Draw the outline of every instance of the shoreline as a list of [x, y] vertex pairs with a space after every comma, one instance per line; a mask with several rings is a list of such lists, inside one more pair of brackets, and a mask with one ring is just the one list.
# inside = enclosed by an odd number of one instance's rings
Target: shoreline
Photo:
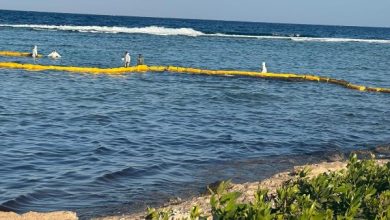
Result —
[[[289, 180], [293, 178], [293, 174], [305, 167], [306, 165], [302, 166], [294, 166], [291, 171], [286, 171], [278, 173], [269, 178], [262, 181], [248, 182], [240, 184], [232, 183], [228, 191], [234, 191], [243, 192], [239, 200], [247, 202], [251, 201], [254, 199], [253, 195], [259, 187], [269, 189], [271, 194], [275, 193], [277, 188], [281, 186], [284, 182]], [[179, 219], [187, 217], [186, 213], [189, 213], [194, 204], [197, 204], [201, 209], [207, 213], [210, 213], [211, 210], [209, 200], [210, 202], [211, 195], [206, 195], [202, 196], [196, 196], [183, 201], [178, 202], [174, 202], [156, 209], [172, 209], [176, 215], [172, 219]], [[314, 176], [324, 172], [337, 171], [346, 168], [347, 163], [344, 159], [343, 161], [327, 162], [323, 162], [311, 164], [306, 166], [311, 167], [310, 177]], [[91, 219], [95, 220], [122, 220], [145, 219], [146, 215], [146, 210], [144, 212], [114, 216], [110, 216], [93, 218]], [[380, 161], [386, 161], [384, 160], [377, 160]]]
[[[348, 159], [346, 158], [339, 158], [334, 161], [328, 162], [323, 161], [321, 162], [294, 166], [289, 170], [277, 173], [269, 178], [259, 181], [240, 183], [231, 183], [231, 185], [228, 189], [228, 192], [241, 192], [242, 194], [239, 199], [240, 202], [250, 202], [254, 200], [254, 195], [258, 188], [268, 189], [270, 194], [275, 194], [277, 188], [281, 187], [283, 183], [284, 183], [295, 178], [297, 173], [305, 168], [309, 168], [310, 170], [308, 177], [311, 178], [323, 173], [326, 173], [343, 170], [347, 167]], [[171, 201], [170, 203], [156, 208], [158, 210], [173, 210], [174, 215], [171, 219], [185, 219], [191, 217], [187, 214], [190, 213], [191, 209], [196, 203], [208, 216], [211, 212], [210, 199], [212, 195], [200, 195], [191, 197], [184, 200]], [[110, 216], [92, 218], [92, 220], [136, 220], [145, 219], [146, 215], [146, 211], [142, 212]], [[375, 160], [378, 164], [382, 165], [390, 161], [387, 156], [384, 158], [376, 158]], [[356, 151], [362, 158], [366, 159], [371, 152], [369, 151]], [[387, 152], [390, 148], [388, 146], [386, 150]], [[381, 153], [376, 150], [376, 154]]]
[[[256, 181], [241, 183], [232, 183], [228, 189], [229, 192], [234, 191], [243, 193], [239, 199], [240, 202], [251, 202], [254, 198], [254, 194], [260, 186], [260, 188], [268, 189], [270, 194], [275, 194], [277, 189], [285, 182], [294, 178], [296, 173], [306, 167], [310, 168], [309, 177], [313, 177], [322, 173], [326, 173], [335, 171], [339, 171], [346, 168], [348, 159], [344, 157], [339, 157], [337, 156], [327, 161], [321, 161], [304, 165], [297, 165], [275, 174], [270, 177], [260, 181]], [[199, 206], [205, 213], [209, 214], [211, 210], [210, 203], [210, 199], [211, 195], [207, 194], [195, 195], [191, 197], [183, 199], [176, 199], [170, 200], [170, 202], [159, 207], [153, 207], [159, 210], [165, 210], [172, 209], [175, 214], [172, 219], [179, 219], [189, 217], [188, 214], [195, 204]], [[0, 212], [0, 220], [32, 220], [41, 219], [72, 220], [79, 219], [76, 212], [66, 211], [44, 212], [29, 212], [22, 214], [17, 214], [13, 212]], [[390, 161], [388, 155], [390, 152], [390, 146], [384, 146], [382, 147], [378, 147], [372, 150], [359, 150], [352, 152], [358, 154], [360, 159], [367, 159], [371, 153], [378, 156], [375, 160], [378, 164], [384, 164]], [[146, 209], [145, 211], [111, 216], [96, 217], [90, 218], [93, 220], [122, 220], [145, 219], [146, 215]], [[213, 188], [214, 183], [209, 187]]]

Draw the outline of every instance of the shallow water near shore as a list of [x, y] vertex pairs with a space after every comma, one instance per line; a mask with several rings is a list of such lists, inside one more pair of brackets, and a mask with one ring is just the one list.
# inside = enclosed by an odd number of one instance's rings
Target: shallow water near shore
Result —
[[[238, 181], [252, 181], [267, 177], [294, 164], [320, 159], [334, 151], [346, 152], [390, 143], [390, 96], [386, 94], [358, 92], [333, 85], [303, 82], [257, 79], [244, 77], [224, 77], [163, 73], [126, 74], [121, 76], [92, 75], [50, 71], [34, 72], [0, 69], [0, 159], [1, 163], [0, 208], [21, 212], [29, 211], [76, 210], [82, 218], [139, 210], [147, 204], [160, 204], [175, 196], [187, 196], [200, 193], [205, 185], [223, 179]], [[332, 77], [370, 86], [390, 87], [390, 62], [390, 29], [208, 21], [58, 14], [0, 11], [0, 50], [27, 51], [37, 44], [41, 53], [47, 54], [56, 48], [64, 58], [55, 61], [44, 58], [36, 61], [41, 64], [107, 67], [120, 66], [124, 50], [131, 51], [133, 65], [137, 53], [144, 53], [146, 64], [187, 66], [211, 69], [233, 69], [258, 70], [262, 61], [266, 61], [270, 72], [309, 73]], [[29, 58], [0, 57], [0, 61], [34, 62]], [[108, 27], [122, 27], [121, 31], [112, 32]], [[60, 25], [73, 26], [71, 30]]]

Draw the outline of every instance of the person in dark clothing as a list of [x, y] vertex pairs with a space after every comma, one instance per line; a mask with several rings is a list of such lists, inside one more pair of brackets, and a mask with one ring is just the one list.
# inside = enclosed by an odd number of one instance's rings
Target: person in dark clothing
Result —
[[137, 60], [137, 65], [144, 65], [144, 58], [141, 53], [140, 55], [139, 53]]

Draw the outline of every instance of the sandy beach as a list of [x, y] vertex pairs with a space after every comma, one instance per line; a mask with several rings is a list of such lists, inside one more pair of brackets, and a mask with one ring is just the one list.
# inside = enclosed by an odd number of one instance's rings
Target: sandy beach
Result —
[[78, 218], [76, 213], [67, 211], [59, 211], [55, 212], [42, 213], [34, 212], [30, 212], [20, 215], [13, 212], [0, 212], [0, 220], [77, 220]]

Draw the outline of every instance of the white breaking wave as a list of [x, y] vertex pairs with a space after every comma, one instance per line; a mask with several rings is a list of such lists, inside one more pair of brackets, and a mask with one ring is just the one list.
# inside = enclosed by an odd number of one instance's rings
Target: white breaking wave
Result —
[[169, 36], [176, 35], [196, 37], [202, 36], [215, 37], [238, 38], [265, 39], [285, 40], [289, 40], [301, 42], [356, 42], [373, 43], [390, 44], [390, 40], [374, 39], [365, 39], [343, 38], [329, 38], [311, 37], [289, 36], [265, 36], [247, 35], [225, 34], [219, 33], [211, 34], [207, 34], [200, 31], [195, 30], [191, 28], [171, 28], [155, 26], [141, 27], [127, 28], [129, 27], [103, 26], [83, 26], [61, 25], [46, 25], [24, 24], [0, 24], [0, 27], [26, 28], [30, 28], [38, 30], [52, 30], [73, 31], [91, 33], [113, 33], [144, 34], [158, 35]]
[[74, 31], [80, 32], [101, 33], [120, 33], [139, 34], [143, 34], [162, 35], [166, 36], [171, 35], [177, 35], [190, 36], [195, 37], [204, 35], [204, 33], [195, 30], [190, 28], [170, 28], [154, 26], [135, 28], [120, 27], [98, 26], [82, 26], [60, 25], [38, 25], [22, 24], [18, 25], [4, 24], [0, 24], [0, 27], [28, 28], [40, 30], [51, 30]]
[[290, 40], [294, 41], [303, 42], [307, 41], [312, 42], [358, 42], [371, 43], [375, 43], [390, 44], [390, 40], [374, 39], [365, 39], [345, 38], [323, 38], [317, 37], [319, 38], [313, 37], [309, 37], [289, 36], [265, 36], [245, 35], [233, 35], [217, 33], [218, 34], [208, 34], [208, 36], [227, 37], [237, 37], [244, 38], [263, 39]]
[[389, 44], [390, 42], [390, 40], [374, 39], [363, 39], [345, 38], [321, 38], [303, 37], [292, 37], [291, 40], [296, 41], [308, 41], [327, 42], [356, 42], [375, 43], [380, 43]]

